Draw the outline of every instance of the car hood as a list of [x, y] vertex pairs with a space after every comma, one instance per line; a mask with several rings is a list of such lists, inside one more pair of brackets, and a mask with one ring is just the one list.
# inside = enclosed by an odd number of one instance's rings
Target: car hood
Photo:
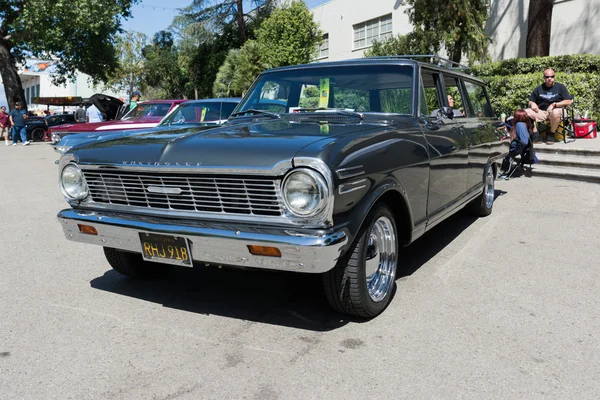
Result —
[[124, 103], [122, 101], [114, 97], [101, 94], [93, 94], [89, 99], [100, 111], [106, 115], [107, 120], [114, 120], [116, 117], [120, 108]]
[[148, 132], [101, 142], [83, 144], [67, 153], [75, 152], [82, 164], [161, 166], [230, 168], [241, 167], [259, 170], [273, 170], [279, 163], [290, 162], [298, 151], [316, 142], [323, 142], [321, 148], [341, 135], [361, 135], [370, 130], [382, 129], [381, 125], [369, 124], [340, 124], [302, 123], [278, 120], [261, 123], [230, 125], [204, 130], [193, 128], [175, 130], [158, 128], [153, 132]]
[[94, 131], [116, 130], [129, 129], [140, 129], [156, 127], [161, 120], [161, 117], [143, 117], [133, 119], [87, 123], [65, 124], [52, 128], [52, 133], [57, 133], [65, 131], [75, 133], [88, 133]]

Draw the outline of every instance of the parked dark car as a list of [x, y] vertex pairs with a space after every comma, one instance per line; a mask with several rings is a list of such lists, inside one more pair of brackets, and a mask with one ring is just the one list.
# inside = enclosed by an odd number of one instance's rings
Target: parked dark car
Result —
[[109, 130], [77, 133], [65, 136], [57, 143], [52, 145], [57, 152], [62, 154], [74, 146], [93, 141], [105, 140], [132, 135], [143, 134], [159, 130], [180, 130], [182, 133], [187, 132], [186, 128], [195, 127], [199, 129], [206, 129], [220, 125], [226, 121], [241, 99], [239, 98], [217, 98], [213, 99], [192, 100], [181, 103], [160, 121], [156, 128], [150, 128], [138, 130], [129, 129], [123, 130]]
[[[439, 223], [466, 206], [476, 215], [485, 216], [492, 212], [497, 164], [506, 152], [495, 130], [502, 123], [494, 116], [483, 82], [466, 73], [413, 59], [395, 57], [308, 64], [265, 71], [257, 79], [224, 126], [175, 136], [166, 131], [78, 146], [61, 157], [59, 164], [61, 190], [71, 207], [57, 214], [68, 240], [103, 246], [108, 263], [117, 271], [128, 276], [145, 276], [163, 263], [183, 267], [214, 265], [321, 274], [328, 301], [338, 311], [362, 317], [374, 317], [384, 310], [392, 297], [399, 260], [398, 247], [407, 246]], [[447, 102], [450, 93], [461, 116], [456, 116]]]
[[58, 114], [46, 117], [29, 117], [26, 121], [26, 126], [27, 140], [34, 141], [41, 141], [45, 140], [46, 133], [49, 127], [55, 126], [68, 123], [75, 123], [74, 114]]

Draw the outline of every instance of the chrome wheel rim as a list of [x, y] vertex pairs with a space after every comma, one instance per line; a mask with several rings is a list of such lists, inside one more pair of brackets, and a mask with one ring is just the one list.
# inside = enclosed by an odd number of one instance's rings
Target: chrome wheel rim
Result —
[[367, 289], [370, 297], [375, 302], [380, 302], [390, 293], [395, 277], [397, 264], [396, 249], [396, 235], [393, 223], [388, 217], [382, 216], [375, 221], [368, 236], [367, 241], [365, 264]]
[[488, 169], [485, 181], [485, 194], [484, 192], [486, 206], [488, 209], [492, 207], [494, 200], [495, 191], [494, 188], [494, 179], [493, 172], [492, 168], [488, 168]]

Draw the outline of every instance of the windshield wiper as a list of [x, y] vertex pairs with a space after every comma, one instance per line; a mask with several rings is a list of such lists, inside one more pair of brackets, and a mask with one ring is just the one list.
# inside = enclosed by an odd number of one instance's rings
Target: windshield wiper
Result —
[[364, 114], [351, 110], [339, 108], [294, 108], [294, 113], [304, 113], [302, 114], [311, 113], [317, 114], [326, 113], [332, 113], [338, 115], [343, 115], [351, 117], [357, 117], [362, 120], [364, 119]]
[[248, 114], [253, 115], [263, 115], [268, 116], [279, 119], [282, 117], [277, 113], [271, 112], [263, 110], [253, 109], [249, 109], [243, 111], [237, 112], [230, 115], [230, 117], [235, 117], [240, 115], [244, 115]]

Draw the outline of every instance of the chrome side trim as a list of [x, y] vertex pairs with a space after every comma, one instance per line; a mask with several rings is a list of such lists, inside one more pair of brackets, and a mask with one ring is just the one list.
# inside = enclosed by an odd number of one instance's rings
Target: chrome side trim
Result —
[[336, 170], [336, 173], [339, 179], [347, 179], [358, 176], [362, 175], [365, 173], [362, 165], [352, 167], [344, 168]]
[[[322, 273], [332, 269], [348, 244], [348, 233], [346, 229], [334, 231], [266, 227], [258, 229], [255, 224], [229, 224], [214, 222], [186, 221], [163, 218], [157, 218], [128, 214], [88, 212], [80, 210], [67, 209], [58, 213], [57, 217], [62, 226], [66, 238], [72, 241], [98, 245], [141, 254], [142, 250], [139, 233], [146, 232], [184, 237], [188, 240], [193, 261], [212, 264], [309, 273]], [[276, 247], [281, 251], [282, 257], [255, 256], [249, 253], [247, 245], [269, 246]], [[81, 234], [77, 224], [90, 225], [97, 229], [98, 235]]]
[[358, 190], [365, 188], [368, 185], [366, 184], [367, 180], [365, 179], [361, 179], [361, 180], [345, 183], [340, 185], [339, 188], [339, 194], [345, 194]]

